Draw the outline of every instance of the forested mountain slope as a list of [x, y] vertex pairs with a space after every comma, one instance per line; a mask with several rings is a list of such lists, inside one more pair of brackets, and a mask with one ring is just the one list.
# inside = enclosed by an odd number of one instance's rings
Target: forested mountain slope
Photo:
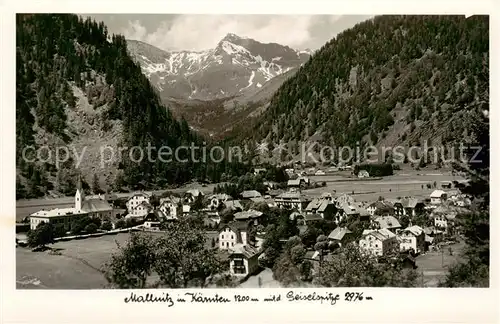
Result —
[[[211, 165], [200, 163], [164, 163], [155, 158], [152, 163], [147, 157], [136, 163], [129, 158], [129, 151], [122, 152], [122, 159], [118, 158], [118, 148], [138, 146], [147, 154], [147, 145], [158, 148], [166, 144], [173, 150], [179, 146], [202, 141], [189, 127], [185, 121], [177, 121], [161, 103], [158, 96], [138, 65], [129, 57], [124, 37], [119, 35], [109, 35], [104, 24], [80, 18], [76, 15], [62, 14], [17, 15], [16, 117], [17, 197], [37, 197], [50, 192], [68, 194], [73, 194], [76, 177], [81, 174], [88, 183], [97, 173], [99, 185], [107, 189], [125, 187], [136, 188], [139, 184], [148, 188], [173, 183], [181, 183], [195, 178], [216, 180], [224, 173], [238, 172], [238, 168], [222, 163]], [[56, 147], [66, 147], [72, 157], [58, 167], [55, 158]], [[113, 147], [115, 155], [113, 160], [101, 167], [101, 149], [108, 146]], [[23, 159], [23, 150], [32, 145], [42, 154], [37, 158], [33, 148], [28, 149]], [[105, 154], [112, 150], [104, 149]], [[50, 150], [51, 160], [47, 155]], [[111, 155], [104, 155], [110, 160]]]
[[256, 119], [248, 131], [243, 134], [236, 134], [236, 138], [253, 143], [289, 144], [290, 151], [289, 158], [298, 152], [297, 142], [316, 141], [323, 145], [338, 146], [349, 145], [354, 147], [358, 141], [363, 145], [374, 144], [378, 146], [403, 144], [408, 145], [420, 144], [428, 139], [435, 143], [447, 143], [468, 137], [470, 130], [467, 122], [472, 114], [479, 114], [489, 109], [489, 20], [488, 16], [418, 16], [379, 16], [343, 32], [326, 44], [290, 78], [275, 93], [265, 114]]

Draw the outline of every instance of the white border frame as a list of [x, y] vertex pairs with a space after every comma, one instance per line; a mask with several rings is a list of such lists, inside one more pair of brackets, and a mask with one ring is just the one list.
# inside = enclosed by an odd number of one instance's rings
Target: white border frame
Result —
[[[163, 304], [124, 304], [123, 299], [130, 295], [130, 291], [108, 290], [15, 290], [15, 262], [14, 233], [15, 212], [15, 131], [15, 12], [132, 13], [258, 14], [434, 14], [490, 14], [490, 89], [499, 89], [498, 68], [498, 38], [500, 6], [493, 1], [438, 0], [402, 1], [379, 1], [367, 0], [341, 1], [242, 1], [208, 1], [204, 0], [160, 1], [155, 0], [141, 1], [97, 0], [77, 1], [48, 0], [40, 1], [15, 1], [9, 0], [2, 3], [1, 43], [3, 51], [1, 58], [1, 116], [0, 120], [2, 132], [0, 148], [2, 158], [0, 200], [0, 255], [1, 277], [0, 316], [5, 323], [86, 323], [91, 321], [128, 323], [135, 322], [218, 322], [313, 322], [317, 323], [346, 322], [459, 322], [490, 323], [498, 321], [498, 236], [498, 220], [496, 216], [491, 217], [491, 271], [490, 289], [400, 289], [386, 288], [352, 289], [352, 291], [363, 291], [365, 296], [373, 296], [374, 300], [351, 304], [340, 302], [333, 306], [314, 302], [287, 303], [283, 297], [281, 303], [207, 304], [178, 304], [170, 308]], [[260, 297], [280, 292], [284, 295], [289, 289], [228, 289], [222, 290], [201, 290], [205, 296], [216, 292], [230, 297], [237, 293]], [[498, 135], [498, 116], [495, 108], [490, 111], [491, 135], [494, 140]], [[350, 289], [335, 288], [331, 289], [293, 289], [302, 292], [333, 292], [342, 295]], [[499, 106], [498, 91], [490, 91], [491, 107]], [[498, 202], [494, 198], [498, 189], [492, 184], [491, 189], [493, 195], [491, 210], [498, 211]], [[490, 180], [495, 184], [499, 173], [493, 167]], [[492, 162], [497, 160], [497, 152], [492, 150]], [[171, 290], [172, 294], [181, 294], [183, 290]]]

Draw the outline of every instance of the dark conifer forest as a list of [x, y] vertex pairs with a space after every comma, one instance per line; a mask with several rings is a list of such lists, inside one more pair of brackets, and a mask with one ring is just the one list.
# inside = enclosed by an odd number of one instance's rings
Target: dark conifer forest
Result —
[[[162, 105], [157, 94], [139, 67], [128, 55], [125, 38], [120, 35], [110, 35], [104, 24], [70, 14], [56, 14], [26, 15], [17, 16], [16, 118], [17, 194], [19, 198], [40, 196], [53, 189], [63, 193], [73, 194], [77, 175], [82, 173], [86, 181], [90, 182], [93, 175], [85, 171], [86, 163], [90, 172], [103, 172], [96, 169], [98, 161], [83, 160], [80, 170], [76, 170], [71, 159], [61, 168], [56, 168], [54, 161], [38, 163], [27, 163], [22, 157], [24, 147], [34, 145], [38, 148], [45, 144], [53, 148], [62, 145], [67, 145], [88, 135], [79, 133], [68, 119], [68, 115], [76, 109], [75, 87], [79, 89], [86, 95], [90, 107], [97, 112], [96, 119], [90, 121], [93, 132], [99, 132], [105, 146], [108, 135], [119, 132], [117, 146], [126, 147], [139, 146], [145, 149], [148, 144], [157, 148], [167, 145], [173, 150], [181, 145], [189, 146], [191, 142], [202, 144], [203, 139], [191, 130], [185, 120], [175, 120], [170, 111]], [[108, 184], [116, 188], [129, 187], [133, 189], [140, 185], [146, 188], [171, 184], [179, 184], [196, 179], [215, 181], [246, 171], [244, 166], [226, 163], [208, 163], [197, 162], [175, 163], [151, 162], [145, 158], [140, 164], [123, 157], [117, 164], [118, 171], [106, 179]], [[35, 156], [28, 156], [31, 161]]]
[[488, 109], [489, 91], [489, 16], [443, 16], [378, 16], [342, 32], [316, 52], [308, 62], [279, 88], [265, 113], [254, 121], [254, 126], [238, 137], [259, 142], [264, 140], [272, 144], [308, 141], [313, 135], [321, 144], [339, 146], [356, 144], [391, 145], [400, 144], [417, 145], [428, 138], [434, 142], [448, 143], [470, 135], [470, 128], [467, 122], [474, 115]]

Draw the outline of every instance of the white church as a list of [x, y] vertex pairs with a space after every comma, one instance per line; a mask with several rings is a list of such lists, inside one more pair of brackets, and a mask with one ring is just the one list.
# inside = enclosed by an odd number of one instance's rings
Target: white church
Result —
[[97, 217], [102, 220], [107, 219], [112, 219], [114, 211], [112, 206], [107, 201], [105, 196], [90, 197], [86, 198], [81, 186], [81, 181], [79, 181], [74, 200], [74, 207], [66, 208], [59, 208], [48, 210], [41, 210], [30, 215], [30, 227], [33, 231], [41, 222], [56, 224], [64, 224], [68, 229], [75, 218], [84, 216]]

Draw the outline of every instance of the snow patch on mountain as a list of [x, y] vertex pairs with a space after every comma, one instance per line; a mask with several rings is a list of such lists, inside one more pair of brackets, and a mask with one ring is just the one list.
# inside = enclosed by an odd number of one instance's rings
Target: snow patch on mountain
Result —
[[260, 88], [269, 80], [303, 64], [309, 58], [304, 53], [275, 43], [267, 44], [260, 43], [254, 40], [232, 34], [228, 34], [212, 49], [196, 52], [183, 51], [167, 52], [145, 43], [137, 41], [128, 41], [128, 50], [140, 65], [143, 72], [159, 90], [162, 96], [179, 98], [202, 99], [202, 100], [228, 97], [236, 95], [243, 91]]
[[252, 70], [251, 75], [249, 79], [248, 84], [245, 88], [240, 89], [239, 91], [241, 91], [250, 87], [253, 85], [253, 80], [255, 76], [255, 71], [253, 71]]
[[238, 54], [242, 55], [243, 54], [249, 54], [250, 52], [243, 47], [238, 45], [236, 45], [227, 41], [223, 41], [222, 43], [222, 47], [225, 52], [229, 55]]

